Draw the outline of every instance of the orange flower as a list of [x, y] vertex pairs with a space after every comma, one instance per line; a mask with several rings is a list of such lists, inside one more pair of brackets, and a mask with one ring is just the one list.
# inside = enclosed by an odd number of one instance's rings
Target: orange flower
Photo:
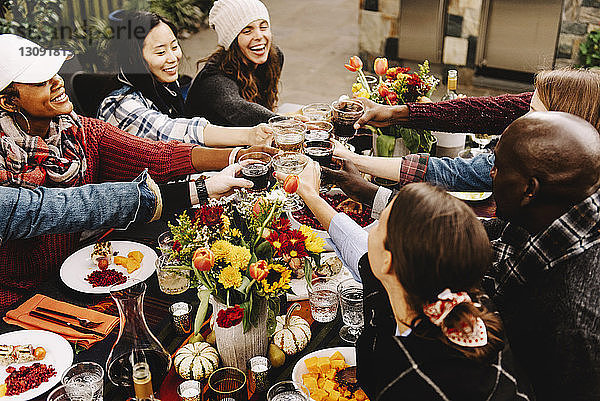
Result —
[[388, 67], [388, 62], [386, 58], [376, 58], [374, 62], [374, 70], [377, 75], [382, 76], [386, 74]]
[[349, 64], [345, 64], [345, 68], [352, 72], [357, 72], [357, 71], [362, 69], [363, 64], [361, 60], [358, 56], [352, 56], [349, 60]]
[[193, 266], [199, 271], [209, 271], [214, 265], [215, 261], [215, 257], [212, 251], [208, 248], [198, 248], [194, 253], [192, 259]]
[[260, 261], [250, 264], [249, 269], [249, 273], [251, 278], [255, 279], [256, 281], [260, 281], [264, 280], [267, 276], [269, 272], [270, 268], [268, 266], [267, 262], [263, 260], [258, 260]]

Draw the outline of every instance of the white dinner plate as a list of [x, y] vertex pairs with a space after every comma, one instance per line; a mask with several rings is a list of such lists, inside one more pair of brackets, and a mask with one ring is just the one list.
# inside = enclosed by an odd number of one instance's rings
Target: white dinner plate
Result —
[[479, 201], [484, 200], [488, 198], [492, 195], [492, 192], [451, 192], [449, 191], [448, 193], [453, 196], [459, 199], [466, 201]]
[[[315, 351], [306, 355], [299, 360], [295, 365], [292, 372], [292, 380], [303, 384], [302, 375], [309, 373], [304, 362], [307, 359], [313, 357], [331, 357], [338, 350], [344, 357], [347, 364], [351, 366], [356, 366], [356, 355], [354, 347], [333, 347]], [[312, 396], [310, 400], [313, 400]]]
[[[109, 294], [109, 287], [94, 287], [85, 279], [91, 272], [97, 268], [93, 263], [91, 259], [91, 255], [94, 245], [92, 244], [77, 251], [68, 257], [63, 263], [60, 270], [60, 276], [62, 281], [70, 288], [83, 293], [102, 294]], [[121, 272], [128, 278], [128, 282], [135, 283], [129, 278], [133, 278], [143, 281], [152, 275], [155, 270], [155, 263], [157, 259], [157, 255], [155, 251], [149, 247], [139, 243], [127, 241], [111, 241], [113, 252], [118, 251], [118, 255], [127, 257], [128, 253], [135, 250], [142, 252], [144, 256], [140, 268], [129, 275], [124, 267], [113, 263], [108, 267]], [[127, 282], [121, 287], [122, 288], [127, 288]]]
[[[48, 366], [52, 366], [56, 371], [56, 375], [50, 378], [47, 382], [43, 382], [40, 386], [22, 393], [18, 395], [2, 397], [2, 401], [23, 401], [30, 400], [43, 394], [51, 389], [59, 383], [64, 372], [72, 365], [73, 359], [73, 351], [70, 344], [60, 335], [48, 331], [40, 330], [19, 330], [0, 335], [0, 344], [7, 345], [25, 345], [30, 344], [34, 347], [43, 347], [46, 351], [46, 355], [43, 360], [25, 363], [9, 365], [18, 368], [22, 366], [29, 366], [36, 362], [42, 363]], [[6, 371], [7, 366], [0, 367], [0, 382], [4, 383], [9, 374]]]

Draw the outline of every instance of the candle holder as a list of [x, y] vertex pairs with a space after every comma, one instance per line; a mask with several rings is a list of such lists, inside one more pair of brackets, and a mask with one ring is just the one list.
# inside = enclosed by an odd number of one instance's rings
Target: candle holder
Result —
[[202, 397], [202, 387], [200, 382], [193, 380], [188, 380], [181, 383], [178, 387], [177, 392], [182, 401], [201, 401]]
[[271, 367], [270, 361], [265, 356], [256, 356], [248, 360], [247, 364], [248, 378], [248, 386], [251, 393], [260, 392], [267, 390], [269, 386], [269, 375]]
[[178, 302], [171, 305], [169, 309], [171, 313], [172, 317], [173, 323], [178, 334], [182, 335], [191, 333], [191, 307], [188, 303], [184, 302]]
[[208, 383], [208, 400], [213, 401], [247, 401], [248, 394], [246, 384], [247, 380], [244, 372], [234, 367], [224, 367], [215, 371], [209, 376]]

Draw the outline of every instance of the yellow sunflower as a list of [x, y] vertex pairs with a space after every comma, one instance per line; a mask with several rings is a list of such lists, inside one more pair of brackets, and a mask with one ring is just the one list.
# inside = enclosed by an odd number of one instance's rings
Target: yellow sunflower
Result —
[[269, 264], [269, 273], [267, 277], [259, 283], [263, 284], [262, 285], [265, 293], [275, 293], [281, 290], [282, 291], [286, 290], [290, 288], [291, 274], [291, 270], [284, 266], [279, 264]]
[[233, 266], [229, 265], [223, 269], [220, 274], [218, 281], [223, 285], [225, 289], [232, 288], [236, 288], [241, 285], [242, 281], [242, 276], [239, 270]]
[[243, 270], [247, 267], [249, 262], [251, 258], [251, 254], [248, 248], [232, 245], [229, 253], [226, 258], [226, 261], [239, 270]]
[[305, 247], [309, 252], [314, 253], [320, 253], [324, 251], [325, 240], [317, 235], [311, 228], [305, 225], [301, 225], [299, 229], [306, 238], [305, 243]]
[[229, 254], [230, 253], [233, 246], [232, 244], [227, 241], [223, 240], [216, 240], [211, 247], [211, 250], [217, 260], [221, 259], [225, 259]]
[[230, 219], [225, 215], [221, 215], [221, 219], [222, 223], [221, 233], [226, 233], [229, 231], [230, 227]]

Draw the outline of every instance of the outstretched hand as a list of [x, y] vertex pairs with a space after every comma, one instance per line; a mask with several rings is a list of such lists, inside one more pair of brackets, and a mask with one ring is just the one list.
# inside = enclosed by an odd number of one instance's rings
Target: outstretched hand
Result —
[[253, 182], [243, 178], [237, 178], [236, 174], [240, 172], [242, 167], [238, 162], [225, 168], [215, 175], [210, 177], [205, 180], [206, 187], [209, 197], [217, 199], [231, 194], [235, 188], [250, 188], [254, 186]]
[[364, 179], [357, 168], [352, 161], [345, 159], [337, 159], [340, 161], [342, 169], [338, 170], [331, 169], [326, 167], [322, 167], [323, 174], [326, 180], [338, 186], [351, 198], [366, 205], [371, 206], [379, 187], [376, 185]]
[[[298, 195], [304, 199], [308, 196], [313, 195], [318, 195], [320, 186], [320, 179], [321, 173], [319, 163], [309, 159], [303, 171], [299, 175], [299, 183], [297, 191]], [[284, 182], [288, 175], [283, 173], [276, 172], [275, 176], [280, 182]]]
[[265, 145], [270, 146], [273, 142], [273, 129], [268, 125], [264, 123], [259, 124], [259, 125], [252, 127], [250, 141], [249, 140], [250, 145]]
[[406, 105], [392, 106], [379, 104], [368, 99], [364, 98], [357, 98], [364, 106], [365, 110], [363, 115], [355, 122], [354, 126], [355, 130], [360, 128], [367, 124], [376, 127], [386, 127], [397, 123], [400, 121], [408, 119], [408, 108]]

